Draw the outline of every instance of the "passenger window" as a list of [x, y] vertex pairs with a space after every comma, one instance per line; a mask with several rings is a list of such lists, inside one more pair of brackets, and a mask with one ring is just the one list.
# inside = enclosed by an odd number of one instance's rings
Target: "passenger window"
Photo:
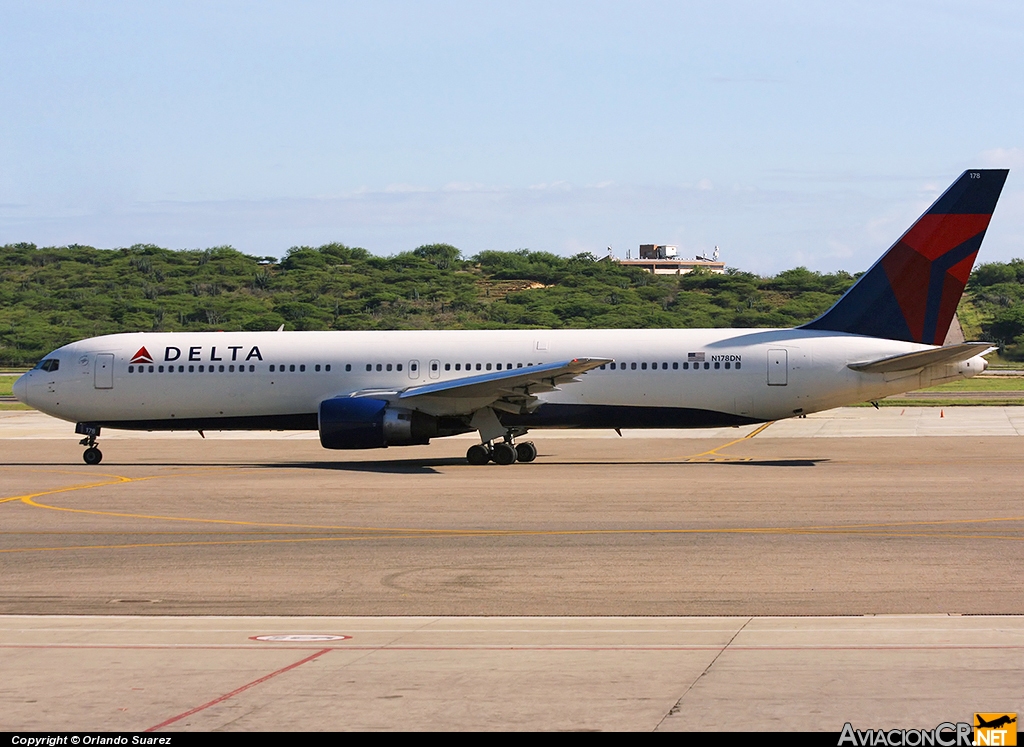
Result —
[[129, 374], [130, 373], [134, 373], [134, 366], [130, 365], [128, 369]]
[[643, 370], [647, 370], [647, 366], [648, 367], [646, 362], [642, 362], [641, 365], [641, 369]]
[[461, 369], [461, 364], [457, 363], [455, 365], [455, 369], [456, 371], [460, 371]]
[[446, 363], [445, 365], [445, 369], [446, 371], [450, 371], [451, 369], [451, 365], [450, 363]]
[[502, 370], [502, 365], [501, 363], [497, 363], [496, 365], [496, 369], [498, 370]]
[[492, 369], [492, 365], [491, 363], [487, 363], [486, 366], [486, 370], [489, 371]]
[[305, 372], [306, 368], [305, 364], [301, 364], [299, 367], [300, 372]]
[[637, 366], [638, 365], [634, 362], [630, 364], [630, 366], [632, 370], [636, 370]]
[[726, 369], [730, 369], [731, 367], [731, 366], [730, 362], [726, 362], [724, 365], [725, 370]]
[[662, 365], [662, 370], [667, 370], [668, 368], [668, 364], [667, 362], [663, 362]]
[[736, 370], [739, 370], [741, 367], [741, 362], [737, 361], [735, 367]]
[[393, 365], [389, 363], [390, 364], [386, 364], [386, 370], [390, 372], [393, 368]]
[[517, 363], [516, 367], [518, 368], [522, 368], [523, 366], [523, 364], [521, 363]]
[[705, 362], [703, 366], [704, 369], [707, 370], [710, 368], [710, 363], [706, 362]]
[[346, 372], [350, 372], [351, 370], [351, 364], [346, 364], [345, 369]]
[[273, 364], [272, 363], [269, 367], [269, 371], [271, 372], [275, 372], [275, 365]]
[[205, 369], [203, 365], [200, 365], [198, 368], [198, 372], [205, 372]]
[[377, 372], [382, 371], [382, 364], [378, 363], [377, 365], [376, 363], [376, 370], [379, 371]]
[[366, 364], [366, 371], [372, 371], [372, 365], [370, 364]]
[[416, 363], [410, 363], [410, 368], [412, 372], [414, 372], [418, 371], [418, 364]]
[[431, 364], [431, 370], [433, 371], [437, 371], [438, 369], [438, 363], [434, 362], [432, 363]]
[[481, 370], [482, 367], [480, 363], [477, 363], [476, 365], [476, 369], [477, 371]]
[[222, 363], [218, 368], [219, 372], [223, 372], [225, 371], [225, 367]]
[[689, 363], [687, 362], [683, 362], [682, 366], [683, 370], [688, 370], [689, 367]]
[[714, 369], [718, 370], [719, 368], [720, 370], [720, 362], [716, 362], [718, 361], [714, 362]]
[[148, 368], [148, 370], [150, 373], [154, 372], [154, 366], [150, 365]]
[[605, 370], [607, 364], [603, 364], [600, 366], [600, 370]]
[[195, 368], [193, 365], [189, 365], [188, 370], [190, 373], [195, 372], [194, 368]]
[[678, 370], [679, 367], [679, 363], [677, 362], [673, 362], [672, 366], [673, 370]]
[[295, 366], [294, 364], [290, 364], [289, 367], [289, 372], [295, 372]]
[[[330, 372], [331, 370], [331, 364], [326, 364], [325, 366], [325, 370], [326, 372]], [[400, 367], [399, 365], [399, 369], [400, 371]]]
[[161, 364], [158, 368], [158, 372], [163, 373], [164, 371], [164, 366], [162, 365]]
[[320, 364], [316, 364], [315, 367], [315, 372], [320, 372], [321, 370], [321, 366]]
[[233, 365], [229, 365], [228, 367], [228, 371], [230, 372], [234, 372], [235, 370], [235, 366]]

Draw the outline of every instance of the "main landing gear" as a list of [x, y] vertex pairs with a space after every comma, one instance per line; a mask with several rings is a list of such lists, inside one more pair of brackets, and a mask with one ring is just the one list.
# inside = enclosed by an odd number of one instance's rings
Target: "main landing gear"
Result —
[[477, 444], [469, 448], [467, 452], [467, 461], [473, 465], [484, 465], [491, 461], [500, 465], [509, 465], [518, 461], [526, 463], [534, 461], [537, 456], [537, 450], [533, 442], [526, 442], [514, 443], [511, 436], [507, 436], [504, 441], [496, 443]]

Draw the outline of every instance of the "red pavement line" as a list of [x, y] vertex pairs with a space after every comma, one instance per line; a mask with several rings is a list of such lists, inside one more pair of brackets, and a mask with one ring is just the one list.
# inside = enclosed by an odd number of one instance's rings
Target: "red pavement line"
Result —
[[328, 648], [319, 651], [309, 656], [242, 686], [209, 702], [166, 720], [145, 730], [145, 732], [153, 732], [210, 707], [231, 698], [276, 676], [296, 668], [333, 650]]
[[[593, 646], [490, 644], [454, 646], [421, 646], [380, 644], [375, 645], [336, 646], [319, 650], [312, 656], [292, 666], [296, 666], [330, 651], [352, 650], [357, 651], [524, 651], [533, 652], [556, 651], [710, 651], [722, 649], [725, 644], [689, 645], [645, 645]], [[829, 644], [788, 645], [734, 645], [728, 646], [729, 651], [824, 651], [865, 650], [888, 651], [940, 650], [1023, 650], [1024, 644]], [[92, 650], [99, 649], [122, 650], [164, 650], [183, 651], [192, 650], [303, 651], [310, 648], [283, 646], [196, 645], [141, 644], [137, 645], [111, 644], [0, 644], [0, 649], [25, 649]]]

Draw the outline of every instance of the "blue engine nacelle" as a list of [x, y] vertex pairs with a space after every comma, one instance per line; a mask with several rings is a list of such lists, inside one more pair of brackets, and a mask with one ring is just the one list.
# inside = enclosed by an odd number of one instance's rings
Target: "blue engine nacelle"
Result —
[[323, 447], [329, 449], [358, 449], [383, 448], [392, 445], [405, 445], [428, 444], [431, 437], [448, 434], [440, 432], [436, 418], [416, 411], [389, 407], [386, 401], [369, 398], [340, 397], [321, 401], [318, 411], [318, 425], [320, 440]]

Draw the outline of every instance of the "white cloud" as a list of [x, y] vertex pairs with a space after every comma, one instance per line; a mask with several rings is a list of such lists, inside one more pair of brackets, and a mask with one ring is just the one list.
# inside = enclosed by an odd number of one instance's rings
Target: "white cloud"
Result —
[[[799, 264], [822, 271], [867, 269], [906, 229], [935, 197], [909, 184], [892, 199], [847, 188], [806, 190], [753, 188], [704, 190], [697, 186], [581, 185], [557, 181], [528, 187], [506, 187], [466, 182], [435, 188], [404, 184], [326, 197], [298, 199], [123, 203], [114, 209], [90, 210], [11, 206], [0, 211], [0, 243], [27, 241], [41, 246], [77, 243], [109, 248], [149, 242], [172, 248], [190, 248], [230, 244], [249, 254], [280, 256], [288, 247], [338, 241], [388, 255], [436, 241], [453, 243], [469, 256], [483, 250], [528, 248], [568, 255], [587, 250], [602, 257], [610, 244], [619, 256], [648, 242], [676, 244], [685, 257], [719, 246], [728, 265], [770, 275]], [[1024, 192], [1005, 191], [979, 261], [1005, 261], [1022, 253], [1024, 230]]]
[[992, 168], [1024, 168], [1024, 148], [1014, 147], [1009, 148], [997, 148], [984, 151], [979, 155], [985, 167]]

